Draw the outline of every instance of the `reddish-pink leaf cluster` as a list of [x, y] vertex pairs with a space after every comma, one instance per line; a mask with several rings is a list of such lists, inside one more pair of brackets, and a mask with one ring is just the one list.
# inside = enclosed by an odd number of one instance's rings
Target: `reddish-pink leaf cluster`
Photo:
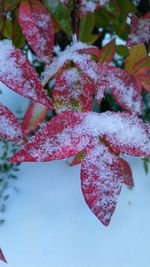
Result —
[[118, 155], [121, 152], [131, 155], [138, 156], [150, 156], [150, 128], [135, 116], [124, 112], [120, 113], [107, 112], [99, 114], [87, 112], [88, 113], [73, 111], [66, 111], [58, 115], [40, 129], [24, 147], [12, 157], [12, 162], [38, 161], [42, 162], [57, 159], [66, 158], [77, 154], [82, 151], [84, 151], [84, 158], [81, 162], [81, 182], [83, 194], [88, 205], [92, 211], [104, 225], [108, 225], [115, 208], [118, 196], [123, 182], [131, 186], [133, 186], [132, 174], [128, 165], [124, 160], [119, 158]]
[[[55, 77], [56, 82], [52, 91], [54, 106], [57, 112], [58, 112], [70, 109], [76, 109], [84, 111], [91, 111], [93, 96], [95, 94], [97, 101], [100, 103], [104, 96], [104, 94], [109, 87], [116, 100], [123, 109], [129, 112], [133, 112], [137, 114], [142, 114], [142, 107], [141, 86], [133, 75], [126, 71], [109, 65], [102, 65], [98, 62], [110, 62], [114, 53], [115, 47], [114, 45], [114, 41], [107, 45], [102, 51], [95, 47], [87, 46], [80, 42], [74, 44], [58, 54], [58, 57], [54, 58], [53, 62], [47, 69], [44, 76], [51, 77]], [[74, 84], [73, 79], [77, 79], [77, 72], [80, 77], [79, 81]], [[97, 62], [92, 59], [92, 54], [97, 58]], [[71, 68], [70, 65], [73, 60], [75, 66]], [[110, 52], [109, 56], [104, 56], [108, 54], [108, 49]], [[110, 45], [114, 48], [110, 51]]]

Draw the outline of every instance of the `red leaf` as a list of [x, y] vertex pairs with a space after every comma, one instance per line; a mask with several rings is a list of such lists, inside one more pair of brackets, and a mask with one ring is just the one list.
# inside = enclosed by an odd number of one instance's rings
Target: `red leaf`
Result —
[[[63, 51], [59, 52], [57, 57], [54, 58], [52, 64], [51, 64], [48, 66], [47, 67], [43, 74], [44, 76], [44, 82], [45, 84], [53, 77], [69, 62], [74, 62], [75, 65], [81, 70], [90, 78], [94, 81], [97, 81], [99, 76], [99, 68], [97, 64], [94, 60], [91, 59], [91, 49], [93, 52], [93, 47], [87, 45], [79, 41], [74, 43], [73, 44], [73, 45], [66, 47], [67, 48]], [[87, 50], [90, 50], [90, 54], [88, 54]], [[85, 53], [82, 52], [85, 51]]]
[[90, 12], [94, 12], [97, 9], [105, 5], [110, 1], [108, 0], [98, 0], [100, 1], [94, 0], [80, 0], [80, 16], [83, 16]]
[[102, 223], [106, 226], [110, 223], [111, 217], [115, 209], [118, 197], [120, 193], [123, 180], [122, 169], [120, 165], [119, 158], [112, 153], [109, 148], [102, 144], [97, 140], [93, 140], [92, 144], [89, 145], [86, 149], [86, 153], [84, 158], [81, 164], [81, 182], [82, 190], [85, 200], [87, 204], [91, 210]]
[[20, 161], [18, 162], [28, 161], [30, 155], [30, 161], [46, 161], [54, 159], [60, 159], [72, 156], [77, 154], [84, 149], [91, 139], [92, 138], [102, 136], [114, 151], [122, 152], [130, 155], [139, 156], [150, 156], [150, 128], [140, 119], [136, 116], [123, 112], [107, 112], [99, 114], [92, 112], [85, 113], [76, 111], [65, 111], [54, 118], [42, 128], [39, 131], [28, 144], [13, 157], [12, 161]]
[[111, 147], [112, 149], [134, 156], [145, 156], [149, 157], [150, 155], [150, 129], [147, 124], [146, 124], [140, 119], [135, 115], [122, 112], [114, 113], [116, 112], [105, 112], [100, 115], [101, 119], [103, 122], [101, 131], [104, 133], [103, 136], [108, 143]]
[[54, 40], [54, 28], [52, 20], [49, 13], [46, 8], [42, 5], [40, 1], [36, 0], [32, 1], [31, 3], [27, 0], [23, 2], [22, 1], [19, 7], [19, 22], [23, 32], [30, 46], [41, 62], [48, 64], [50, 63], [53, 56]]
[[[104, 65], [100, 65], [100, 83], [99, 81], [100, 90], [105, 91], [106, 88], [110, 88], [116, 100], [123, 109], [130, 112], [134, 112], [138, 114], [142, 114], [142, 104], [141, 89], [134, 76], [131, 75], [131, 74], [124, 70], [115, 67]], [[99, 100], [99, 91], [96, 97], [98, 101]]]
[[27, 134], [31, 134], [39, 125], [45, 118], [47, 113], [48, 109], [47, 107], [42, 105], [39, 103], [34, 102], [30, 104], [25, 114], [23, 121], [23, 125], [22, 127], [25, 133]]
[[100, 54], [99, 63], [103, 64], [104, 63], [109, 63], [113, 60], [115, 53], [116, 48], [115, 39], [114, 39], [106, 45], [100, 50]]
[[148, 42], [150, 39], [150, 17], [148, 16], [146, 16], [142, 18], [138, 18], [137, 16], [133, 15], [131, 19], [131, 25], [130, 32], [128, 36], [127, 47], [131, 48], [130, 47], [136, 44], [140, 44], [146, 42]]
[[141, 75], [143, 74], [140, 75], [139, 73], [137, 76], [136, 74], [136, 77], [141, 84], [144, 89], [149, 92], [150, 92], [150, 75], [146, 74]]
[[1, 249], [0, 250], [0, 260], [6, 263], [7, 263], [7, 262], [3, 253]]
[[21, 127], [21, 126], [16, 118], [12, 112], [6, 107], [0, 103], [0, 138], [17, 143], [21, 143], [23, 138], [23, 133]]
[[129, 186], [132, 187], [134, 186], [134, 182], [132, 174], [132, 170], [131, 170], [130, 166], [127, 161], [122, 158], [119, 158], [120, 164], [122, 168], [123, 172], [124, 179], [124, 183]]
[[33, 100], [47, 106], [52, 108], [52, 103], [48, 100], [47, 95], [42, 86], [35, 71], [25, 56], [21, 51], [22, 50], [16, 49], [14, 48], [11, 41], [7, 40], [2, 40], [4, 41], [0, 41], [0, 81], [2, 82], [11, 89], [23, 96]]
[[38, 132], [26, 146], [13, 157], [11, 161], [14, 162], [18, 161], [22, 162], [27, 161], [47, 161], [56, 159], [60, 159], [70, 157], [82, 151], [89, 142], [90, 137], [88, 137], [86, 133], [80, 132], [77, 133], [72, 130], [73, 129], [82, 123], [83, 120], [87, 113], [69, 112], [63, 112], [54, 118], [42, 128]]
[[81, 111], [91, 111], [92, 107], [93, 85], [92, 81], [83, 73], [78, 69], [76, 67], [72, 68], [67, 68], [65, 69], [63, 68], [62, 72], [58, 74], [55, 78], [56, 78], [56, 82], [52, 92], [54, 106], [57, 112], [58, 113], [59, 113], [66, 110], [73, 110], [77, 109]]

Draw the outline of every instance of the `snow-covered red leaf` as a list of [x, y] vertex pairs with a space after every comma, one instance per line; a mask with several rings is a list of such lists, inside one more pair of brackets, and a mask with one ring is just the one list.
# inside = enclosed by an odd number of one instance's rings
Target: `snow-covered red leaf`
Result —
[[60, 159], [76, 155], [86, 147], [91, 139], [99, 136], [103, 137], [109, 146], [115, 151], [124, 153], [135, 156], [150, 156], [150, 128], [140, 119], [135, 115], [122, 112], [114, 113], [116, 112], [107, 112], [99, 114], [92, 112], [65, 111], [55, 117], [42, 128], [38, 132], [24, 147], [13, 157], [12, 161], [20, 161], [18, 162], [28, 161], [30, 156], [30, 161], [46, 161], [54, 159]]
[[94, 81], [94, 82], [98, 80], [99, 74], [99, 68], [97, 64], [92, 58], [91, 53], [86, 52], [89, 51], [87, 50], [93, 51], [93, 47], [79, 41], [78, 42], [74, 42], [71, 46], [67, 46], [65, 50], [58, 53], [57, 57], [54, 58], [52, 64], [46, 67], [46, 68], [43, 74], [44, 78], [44, 82], [43, 83], [45, 84], [60, 71], [60, 69], [64, 67], [68, 62], [72, 62], [88, 76]]
[[2, 104], [0, 102], [0, 138], [17, 143], [21, 143], [23, 138], [23, 133], [21, 127], [21, 126], [16, 118], [12, 112], [6, 107]]
[[101, 89], [103, 92], [105, 87], [105, 89], [107, 88], [111, 89], [111, 91], [116, 100], [123, 109], [130, 112], [134, 112], [138, 114], [142, 114], [142, 105], [141, 88], [135, 77], [126, 71], [112, 66], [106, 65], [100, 65], [100, 68], [99, 87], [98, 87], [96, 99], [99, 101], [99, 93], [101, 96]]
[[47, 10], [42, 4], [39, 0], [35, 0], [31, 1], [26, 0], [26, 1], [21, 2], [19, 8], [19, 22], [27, 41], [32, 49], [39, 59], [39, 60], [45, 64], [49, 64], [52, 61], [54, 45], [54, 28], [51, 16]]
[[25, 133], [28, 134], [32, 133], [39, 125], [45, 119], [48, 109], [47, 107], [39, 103], [34, 102], [30, 104], [26, 112], [23, 120], [23, 124], [22, 127]]
[[115, 53], [116, 48], [115, 39], [114, 39], [106, 45], [100, 50], [100, 54], [99, 63], [103, 64], [104, 63], [109, 63], [113, 60]]
[[7, 262], [3, 253], [0, 247], [0, 260], [6, 263], [7, 263]]
[[119, 158], [113, 154], [111, 150], [103, 144], [96, 139], [87, 147], [85, 152], [85, 156], [81, 164], [81, 184], [82, 190], [85, 200], [87, 204], [91, 210], [102, 223], [106, 226], [110, 223], [111, 217], [115, 209], [118, 197], [120, 193], [123, 180], [122, 169], [120, 165]]
[[123, 172], [124, 183], [130, 187], [133, 187], [134, 186], [134, 182], [133, 178], [132, 171], [128, 162], [122, 158], [119, 158], [120, 164], [122, 168]]
[[134, 14], [131, 18], [131, 21], [130, 32], [128, 36], [127, 47], [129, 47], [129, 48], [136, 44], [140, 44], [146, 42], [148, 42], [150, 39], [150, 16], [146, 16], [141, 18], [139, 18], [135, 15]]
[[84, 150], [85, 146], [89, 143], [90, 137], [85, 133], [78, 131], [78, 134], [75, 130], [75, 133], [73, 129], [79, 125], [81, 125], [83, 120], [87, 113], [69, 112], [63, 112], [52, 119], [35, 134], [31, 141], [25, 145], [23, 149], [18, 152], [11, 160], [13, 162], [20, 161], [18, 162], [31, 161], [47, 161], [56, 159], [60, 159], [70, 157], [77, 154], [81, 151]]
[[101, 7], [106, 5], [109, 1], [110, 0], [80, 0], [80, 16], [83, 16], [87, 14], [88, 13], [93, 12], [97, 9]]
[[89, 78], [82, 72], [78, 69], [78, 68], [75, 67], [71, 68], [66, 68], [64, 69], [55, 77], [56, 81], [55, 85], [52, 92], [53, 98], [53, 102], [55, 110], [59, 113], [66, 110], [77, 110], [75, 109], [82, 111], [91, 111], [92, 109], [93, 84], [90, 78]]
[[112, 149], [122, 152], [129, 155], [136, 156], [145, 156], [149, 157], [150, 155], [150, 129], [147, 124], [146, 124], [134, 114], [130, 114], [123, 112], [117, 112], [119, 113], [111, 112], [107, 112], [100, 114], [101, 119], [104, 123], [100, 123], [101, 127], [100, 131], [104, 133], [102, 135], [108, 143]]
[[0, 41], [0, 81], [2, 82], [11, 89], [18, 93], [19, 94], [27, 98], [31, 99], [44, 105], [50, 107], [52, 107], [52, 105], [46, 94], [38, 77], [35, 71], [31, 65], [30, 64], [25, 55], [19, 49], [15, 49], [11, 41], [7, 40], [2, 40], [4, 41]]

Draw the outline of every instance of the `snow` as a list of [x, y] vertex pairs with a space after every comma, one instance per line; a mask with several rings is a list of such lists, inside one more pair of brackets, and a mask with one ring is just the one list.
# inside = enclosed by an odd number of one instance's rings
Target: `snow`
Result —
[[[140, 159], [130, 158], [130, 162], [132, 165], [135, 182], [134, 190], [130, 190], [124, 185], [114, 214], [110, 225], [106, 228], [102, 226], [86, 205], [80, 189], [79, 166], [69, 168], [65, 161], [58, 161], [47, 163], [26, 163], [22, 164], [17, 183], [18, 193], [13, 194], [8, 204], [7, 214], [5, 214], [6, 220], [5, 224], [0, 227], [0, 243], [4, 253], [8, 261], [8, 267], [74, 267], [94, 267], [101, 267], [114, 267], [118, 266], [125, 267], [148, 267], [150, 264], [149, 243], [150, 237], [149, 225], [150, 215], [149, 205], [150, 201], [150, 178], [144, 174], [142, 163]], [[7, 266], [1, 262], [0, 266]]]

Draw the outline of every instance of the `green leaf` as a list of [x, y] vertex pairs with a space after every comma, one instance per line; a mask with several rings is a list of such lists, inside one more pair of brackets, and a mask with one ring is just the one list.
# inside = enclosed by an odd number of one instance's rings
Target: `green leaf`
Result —
[[43, 0], [43, 2], [48, 9], [52, 16], [55, 21], [61, 26], [62, 30], [63, 30], [69, 35], [73, 34], [72, 33], [71, 23], [70, 14], [70, 10], [66, 7], [58, 0]]
[[94, 13], [90, 13], [87, 15], [82, 17], [80, 22], [79, 31], [79, 39], [83, 42], [85, 42], [90, 39], [91, 34], [93, 30], [95, 23], [95, 15]]
[[17, 19], [17, 15], [15, 15], [13, 20], [12, 29], [12, 39], [14, 46], [18, 48], [22, 48], [25, 43], [25, 38], [23, 34], [20, 26]]
[[119, 45], [116, 47], [116, 51], [120, 56], [125, 57], [128, 55], [128, 48], [126, 46], [122, 45]]
[[6, 0], [4, 1], [5, 3], [4, 7], [6, 12], [13, 10], [15, 8], [17, 8], [15, 7], [19, 4], [20, 0]]
[[11, 39], [12, 37], [12, 20], [11, 22], [8, 18], [5, 22], [5, 24], [3, 30], [3, 35], [6, 37], [4, 38]]
[[99, 62], [102, 64], [105, 62], [109, 63], [113, 60], [116, 48], [115, 39], [113, 39], [113, 40], [103, 47], [100, 51], [100, 58]]

